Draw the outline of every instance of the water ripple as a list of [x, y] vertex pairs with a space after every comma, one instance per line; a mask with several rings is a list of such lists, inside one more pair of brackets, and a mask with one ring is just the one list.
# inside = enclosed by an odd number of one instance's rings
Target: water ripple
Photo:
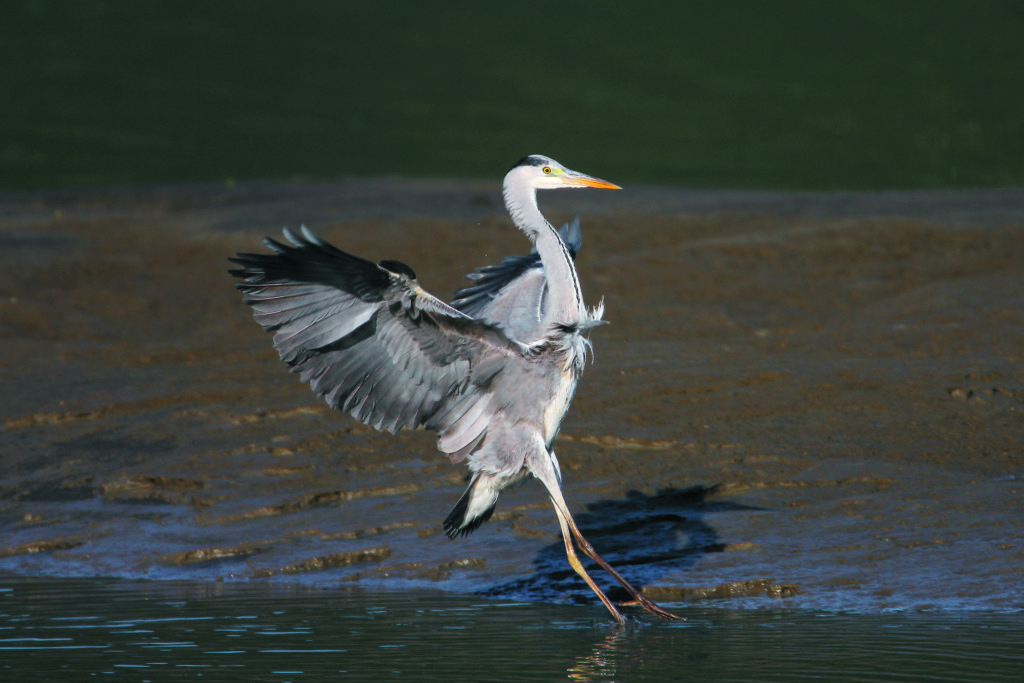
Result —
[[728, 681], [775, 680], [814, 681], [1018, 681], [1024, 673], [1024, 660], [1018, 648], [1024, 634], [1024, 616], [970, 613], [962, 616], [910, 614], [870, 615], [776, 611], [689, 610], [690, 621], [670, 624], [638, 620], [618, 629], [599, 608], [503, 601], [430, 593], [367, 594], [351, 591], [269, 586], [34, 580], [18, 579], [0, 587], [1, 677], [11, 680], [81, 677], [120, 670], [173, 668], [180, 671], [214, 671], [218, 681], [280, 680], [292, 676], [332, 678], [343, 673], [348, 680], [377, 681], [400, 677], [404, 681], [468, 680], [481, 681], [677, 681], [682, 670], [692, 678]]

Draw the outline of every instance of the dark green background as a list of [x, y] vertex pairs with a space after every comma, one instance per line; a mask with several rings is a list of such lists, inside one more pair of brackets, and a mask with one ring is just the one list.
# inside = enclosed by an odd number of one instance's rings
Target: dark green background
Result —
[[575, 168], [626, 183], [656, 183], [694, 186], [833, 189], [1024, 185], [1024, 2], [1012, 1], [689, 2], [534, 0], [511, 2], [278, 2], [5, 0], [0, 9], [0, 189], [309, 176], [405, 175], [498, 179], [515, 160], [528, 153], [546, 153]]

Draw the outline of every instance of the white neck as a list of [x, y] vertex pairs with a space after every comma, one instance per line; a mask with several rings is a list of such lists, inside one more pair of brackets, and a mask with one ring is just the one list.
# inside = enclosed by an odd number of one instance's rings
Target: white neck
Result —
[[578, 278], [571, 255], [554, 228], [544, 217], [538, 208], [535, 188], [508, 182], [508, 176], [504, 185], [504, 197], [507, 208], [516, 226], [527, 235], [536, 248], [544, 268], [547, 282], [547, 303], [542, 325], [542, 329], [551, 330], [556, 325], [576, 326], [587, 318]]

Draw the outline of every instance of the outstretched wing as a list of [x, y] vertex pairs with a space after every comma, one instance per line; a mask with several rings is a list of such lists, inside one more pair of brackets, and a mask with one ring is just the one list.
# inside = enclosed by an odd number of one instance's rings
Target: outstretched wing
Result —
[[[484, 266], [465, 276], [472, 284], [456, 291], [451, 306], [470, 316], [500, 327], [512, 338], [524, 342], [534, 341], [547, 331], [537, 329], [544, 312], [547, 280], [538, 253], [533, 249], [528, 256], [505, 257], [500, 264]], [[581, 246], [582, 238], [578, 216], [569, 223], [564, 224], [557, 230], [574, 259]]]
[[274, 254], [240, 254], [231, 260], [243, 267], [229, 272], [245, 281], [236, 285], [254, 312], [254, 319], [274, 336], [274, 345], [284, 362], [332, 406], [375, 428], [390, 431], [422, 425], [439, 433], [441, 449], [460, 458], [482, 439], [487, 427], [490, 379], [503, 367], [503, 359], [523, 358], [524, 347], [509, 339], [501, 330], [473, 319], [421, 290], [411, 269], [393, 260], [379, 265], [347, 253], [320, 239], [303, 227], [301, 237], [286, 229], [284, 234], [294, 247], [266, 238], [264, 242]]

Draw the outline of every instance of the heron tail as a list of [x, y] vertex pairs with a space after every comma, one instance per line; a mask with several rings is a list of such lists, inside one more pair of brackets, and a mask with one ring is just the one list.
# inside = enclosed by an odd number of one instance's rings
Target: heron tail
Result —
[[443, 527], [447, 536], [452, 539], [470, 534], [491, 517], [495, 508], [499, 491], [495, 486], [491, 477], [477, 473], [474, 477], [464, 493], [443, 522]]

